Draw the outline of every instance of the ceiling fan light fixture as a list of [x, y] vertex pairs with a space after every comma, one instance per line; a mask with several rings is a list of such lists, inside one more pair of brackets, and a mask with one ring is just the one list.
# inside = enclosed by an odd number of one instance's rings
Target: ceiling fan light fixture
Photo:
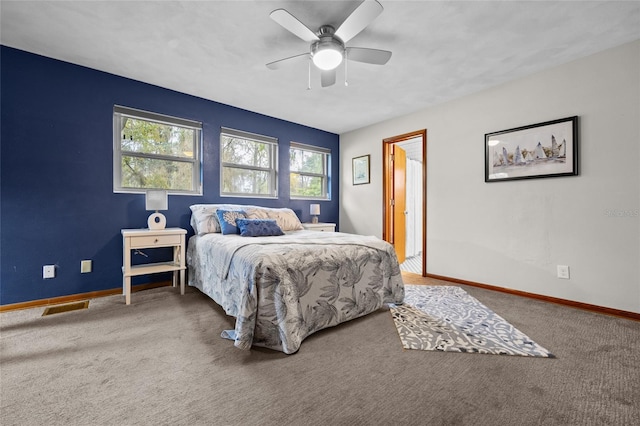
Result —
[[331, 45], [324, 45], [326, 46], [321, 46], [313, 52], [313, 64], [317, 67], [324, 71], [328, 71], [337, 68], [342, 62], [342, 51]]
[[312, 44], [311, 49], [312, 60], [315, 66], [324, 71], [332, 70], [336, 68], [342, 63], [344, 55], [345, 48], [344, 44], [340, 40], [333, 36], [333, 27], [329, 26], [323, 26], [320, 30], [320, 40]]
[[343, 58], [343, 54], [337, 50], [332, 48], [325, 48], [315, 52], [312, 59], [315, 66], [322, 70], [332, 70], [338, 67], [342, 62]]

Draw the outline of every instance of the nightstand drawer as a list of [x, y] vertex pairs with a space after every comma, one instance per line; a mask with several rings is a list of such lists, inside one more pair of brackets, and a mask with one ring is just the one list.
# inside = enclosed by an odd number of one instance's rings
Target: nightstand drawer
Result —
[[302, 225], [305, 230], [321, 232], [335, 232], [335, 227], [337, 226], [333, 223], [302, 223]]
[[179, 245], [181, 242], [181, 235], [175, 234], [177, 235], [160, 235], [142, 236], [130, 237], [131, 248], [151, 248], [155, 246], [159, 247]]
[[322, 226], [324, 227], [320, 227], [313, 229], [314, 231], [323, 232], [333, 232], [335, 231], [335, 227], [333, 226]]

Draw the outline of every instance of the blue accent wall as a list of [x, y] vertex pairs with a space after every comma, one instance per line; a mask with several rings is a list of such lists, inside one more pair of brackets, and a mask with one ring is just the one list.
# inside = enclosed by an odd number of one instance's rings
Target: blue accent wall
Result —
[[[169, 196], [169, 210], [165, 212], [168, 227], [180, 226], [188, 230], [188, 237], [194, 234], [189, 224], [191, 204], [223, 202], [293, 208], [303, 222], [309, 222], [309, 201], [289, 200], [288, 151], [290, 140], [332, 149], [331, 186], [332, 201], [321, 201], [321, 221], [338, 223], [339, 136], [334, 134], [125, 78], [0, 45], [1, 76], [0, 215], [0, 299], [1, 305], [121, 287], [122, 241], [120, 230], [124, 228], [146, 228], [148, 214], [142, 194], [113, 193], [113, 108], [115, 104], [203, 122], [203, 196]], [[219, 133], [222, 126], [274, 137], [279, 139], [279, 199], [258, 199], [219, 197]], [[56, 264], [56, 278], [42, 279], [42, 265]], [[84, 259], [93, 259], [93, 273], [81, 274], [79, 262]], [[149, 280], [167, 279], [158, 275], [146, 277]], [[287, 102], [285, 98], [273, 102]]]

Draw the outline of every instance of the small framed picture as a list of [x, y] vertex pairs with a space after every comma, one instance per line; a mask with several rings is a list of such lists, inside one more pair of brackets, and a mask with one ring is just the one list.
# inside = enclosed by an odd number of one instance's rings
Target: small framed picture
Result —
[[370, 183], [370, 155], [364, 155], [352, 159], [353, 181], [353, 185], [368, 184]]
[[485, 182], [490, 182], [537, 178], [578, 175], [578, 116], [561, 119], [485, 134]]

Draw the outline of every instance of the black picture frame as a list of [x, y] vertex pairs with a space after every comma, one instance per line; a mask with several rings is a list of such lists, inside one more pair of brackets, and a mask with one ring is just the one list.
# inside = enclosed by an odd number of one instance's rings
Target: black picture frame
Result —
[[578, 175], [578, 116], [564, 118], [485, 134], [485, 182], [493, 182]]

